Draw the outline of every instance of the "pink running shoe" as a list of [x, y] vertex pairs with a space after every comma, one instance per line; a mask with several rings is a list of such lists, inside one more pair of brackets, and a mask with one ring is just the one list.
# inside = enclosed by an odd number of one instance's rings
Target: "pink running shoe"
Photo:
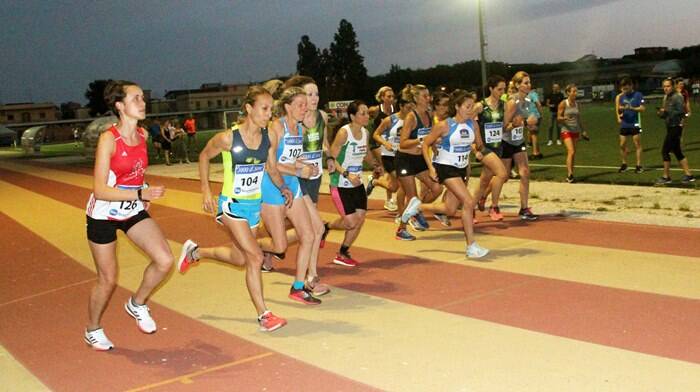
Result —
[[338, 253], [332, 262], [339, 265], [350, 267], [356, 267], [359, 263], [355, 260], [348, 254], [343, 255], [343, 254]]
[[258, 317], [258, 321], [260, 326], [260, 331], [267, 332], [271, 332], [276, 330], [286, 325], [287, 321], [284, 319], [276, 316], [268, 310]]
[[497, 206], [491, 206], [489, 209], [489, 215], [492, 221], [502, 221], [503, 219], [503, 215], [500, 211], [499, 207]]

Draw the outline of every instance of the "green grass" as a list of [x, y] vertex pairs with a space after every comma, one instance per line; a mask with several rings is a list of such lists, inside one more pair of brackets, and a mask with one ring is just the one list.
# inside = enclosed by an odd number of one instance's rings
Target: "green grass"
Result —
[[[662, 167], [661, 148], [666, 131], [664, 123], [656, 117], [655, 109], [659, 102], [650, 102], [642, 117], [643, 131], [642, 138], [643, 153], [642, 162], [646, 171], [639, 174], [629, 171], [622, 173], [617, 172], [620, 162], [618, 143], [619, 139], [619, 129], [614, 117], [614, 109], [612, 103], [593, 103], [581, 104], [582, 121], [591, 138], [591, 142], [579, 141], [576, 161], [575, 178], [579, 182], [609, 184], [650, 185], [662, 174], [658, 169]], [[541, 149], [545, 159], [531, 162], [531, 177], [535, 180], [564, 181], [566, 174], [566, 167], [553, 167], [548, 165], [565, 165], [566, 151], [564, 146], [546, 146], [550, 121], [549, 111], [545, 109], [544, 117], [539, 132]], [[700, 115], [696, 114], [688, 118], [685, 128], [685, 152], [692, 170], [700, 168]], [[75, 149], [73, 143], [42, 145], [41, 157], [80, 154], [80, 149]], [[214, 131], [198, 132], [198, 152], [202, 149], [210, 137], [214, 135]], [[635, 163], [634, 149], [630, 140], [628, 159], [629, 166], [633, 168]], [[679, 185], [681, 173], [673, 170], [674, 185]], [[474, 164], [471, 176], [478, 176], [480, 172], [480, 165]], [[585, 168], [580, 166], [606, 166], [611, 168]], [[677, 168], [677, 163], [672, 155], [672, 168]], [[154, 159], [153, 150], [149, 147], [150, 158]], [[695, 188], [699, 185], [695, 184], [686, 187]], [[220, 161], [219, 157], [213, 161]]]

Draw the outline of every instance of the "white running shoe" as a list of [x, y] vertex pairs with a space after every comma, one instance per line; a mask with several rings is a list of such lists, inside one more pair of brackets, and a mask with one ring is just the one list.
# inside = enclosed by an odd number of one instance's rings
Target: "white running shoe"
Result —
[[407, 222], [408, 222], [410, 218], [414, 216], [419, 212], [419, 208], [421, 203], [420, 199], [418, 197], [414, 196], [415, 197], [412, 197], [405, 209], [402, 215], [402, 221]]
[[93, 331], [85, 330], [84, 339], [85, 342], [94, 349], [100, 351], [105, 351], [110, 350], [115, 347], [112, 342], [107, 338], [102, 327], [98, 329]]
[[546, 145], [548, 146], [552, 146], [553, 145], [553, 141], [551, 140], [549, 140]]
[[485, 256], [489, 253], [489, 250], [480, 246], [475, 242], [472, 243], [472, 244], [467, 247], [467, 257], [472, 259], [476, 259], [481, 258]]
[[199, 247], [196, 243], [189, 239], [183, 244], [181, 251], [180, 256], [178, 260], [177, 266], [179, 273], [185, 273], [193, 263], [195, 263], [199, 260], [194, 257], [194, 251]]
[[157, 328], [155, 322], [151, 316], [149, 307], [145, 304], [141, 305], [137, 305], [133, 302], [133, 298], [131, 298], [125, 303], [125, 308], [126, 312], [136, 320], [138, 328], [143, 332], [149, 334], [156, 332]]
[[384, 204], [384, 209], [385, 209], [391, 212], [396, 212], [398, 209], [398, 207], [396, 203], [393, 199], [388, 199], [390, 200], [386, 200]]

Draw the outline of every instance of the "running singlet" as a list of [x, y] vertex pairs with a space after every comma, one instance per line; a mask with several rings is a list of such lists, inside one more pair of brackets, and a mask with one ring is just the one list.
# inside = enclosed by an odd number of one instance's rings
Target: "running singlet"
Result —
[[627, 106], [637, 108], [641, 106], [644, 102], [643, 95], [639, 92], [635, 91], [628, 94], [624, 94], [619, 97], [619, 104], [621, 111], [621, 121], [620, 128], [641, 128], [641, 115], [640, 113], [630, 109], [623, 109]]
[[[510, 131], [503, 132], [503, 141], [511, 145], [516, 146], [521, 146], [524, 142], [524, 127], [522, 124], [521, 126], [512, 128]], [[524, 122], [529, 115], [529, 102], [516, 96], [510, 99], [515, 102], [516, 107], [516, 111], [515, 115], [521, 116]]]
[[419, 143], [417, 147], [422, 147], [423, 139], [431, 132], [432, 124], [432, 117], [428, 115], [429, 122], [426, 127], [422, 122], [421, 118], [415, 110], [413, 112], [416, 118], [416, 126], [410, 133], [409, 139], [418, 139]]
[[318, 174], [310, 179], [316, 179], [322, 176], [323, 170], [322, 161], [323, 139], [325, 123], [321, 113], [318, 109], [316, 112], [317, 122], [313, 128], [308, 128], [303, 134], [303, 150], [302, 157], [306, 162], [315, 166], [318, 168]]
[[579, 133], [579, 113], [578, 104], [571, 106], [568, 99], [564, 101], [566, 106], [565, 108], [564, 115], [566, 119], [563, 124], [561, 128], [561, 132]]
[[[136, 146], [130, 146], [125, 143], [115, 125], [107, 130], [112, 133], [115, 139], [115, 150], [110, 160], [110, 166], [107, 185], [114, 188], [136, 190], [144, 187], [144, 174], [148, 165], [148, 159], [145, 132], [141, 127], [137, 131], [140, 141]], [[126, 220], [136, 215], [145, 208], [140, 200], [109, 201], [96, 199], [93, 192], [90, 196], [86, 209], [86, 214], [93, 219], [102, 220], [114, 220], [121, 221]]]
[[461, 168], [467, 167], [469, 163], [469, 154], [471, 150], [471, 145], [475, 139], [475, 134], [473, 126], [473, 120], [469, 119], [464, 123], [457, 123], [453, 117], [447, 118], [448, 130], [447, 135], [443, 136], [439, 146], [438, 153], [434, 160], [435, 163]]
[[381, 156], [385, 156], [394, 157], [396, 152], [399, 148], [400, 138], [400, 133], [403, 126], [403, 120], [399, 118], [397, 114], [392, 114], [390, 117], [390, 127], [382, 133], [382, 137], [390, 143], [392, 147], [392, 151], [387, 150], [382, 144], [381, 149]]
[[387, 114], [383, 111], [384, 107], [382, 103], [380, 103], [378, 112], [373, 122], [373, 129], [376, 130], [376, 129], [379, 125], [383, 119], [395, 113], [393, 105], [390, 106], [390, 110], [391, 114]]
[[[346, 129], [347, 135], [347, 141], [342, 145], [336, 161], [351, 174], [355, 174], [361, 178], [363, 161], [367, 153], [367, 136], [368, 132], [365, 128], [361, 128], [362, 134], [359, 140], [355, 139], [349, 124], [340, 129]], [[356, 186], [336, 170], [331, 176], [330, 181], [330, 186], [342, 188], [353, 188]]]
[[260, 144], [258, 148], [254, 150], [246, 146], [238, 128], [234, 127], [232, 131], [232, 142], [230, 150], [222, 152], [222, 156], [224, 172], [224, 179], [221, 194], [233, 200], [240, 201], [261, 202], [262, 193], [261, 188], [265, 165], [268, 155], [268, 151], [270, 147], [270, 142], [267, 128], [262, 130], [262, 136]]
[[301, 156], [303, 149], [303, 144], [302, 127], [300, 123], [297, 124], [297, 136], [291, 134], [286, 121], [285, 117], [280, 117], [280, 121], [284, 128], [284, 135], [278, 146], [277, 155], [278, 162], [284, 164], [294, 164], [299, 156]]
[[502, 144], [503, 134], [504, 102], [498, 99], [498, 105], [496, 110], [490, 107], [486, 99], [482, 100], [483, 109], [479, 116], [480, 131], [481, 133], [482, 139], [486, 146], [490, 148], [497, 148]]

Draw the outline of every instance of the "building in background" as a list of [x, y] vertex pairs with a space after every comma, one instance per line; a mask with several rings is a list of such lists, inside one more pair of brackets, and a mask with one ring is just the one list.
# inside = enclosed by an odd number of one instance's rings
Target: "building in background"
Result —
[[0, 105], [0, 123], [5, 124], [33, 123], [36, 122], [55, 121], [60, 118], [60, 113], [59, 108], [53, 103], [48, 102], [44, 103], [13, 103]]

